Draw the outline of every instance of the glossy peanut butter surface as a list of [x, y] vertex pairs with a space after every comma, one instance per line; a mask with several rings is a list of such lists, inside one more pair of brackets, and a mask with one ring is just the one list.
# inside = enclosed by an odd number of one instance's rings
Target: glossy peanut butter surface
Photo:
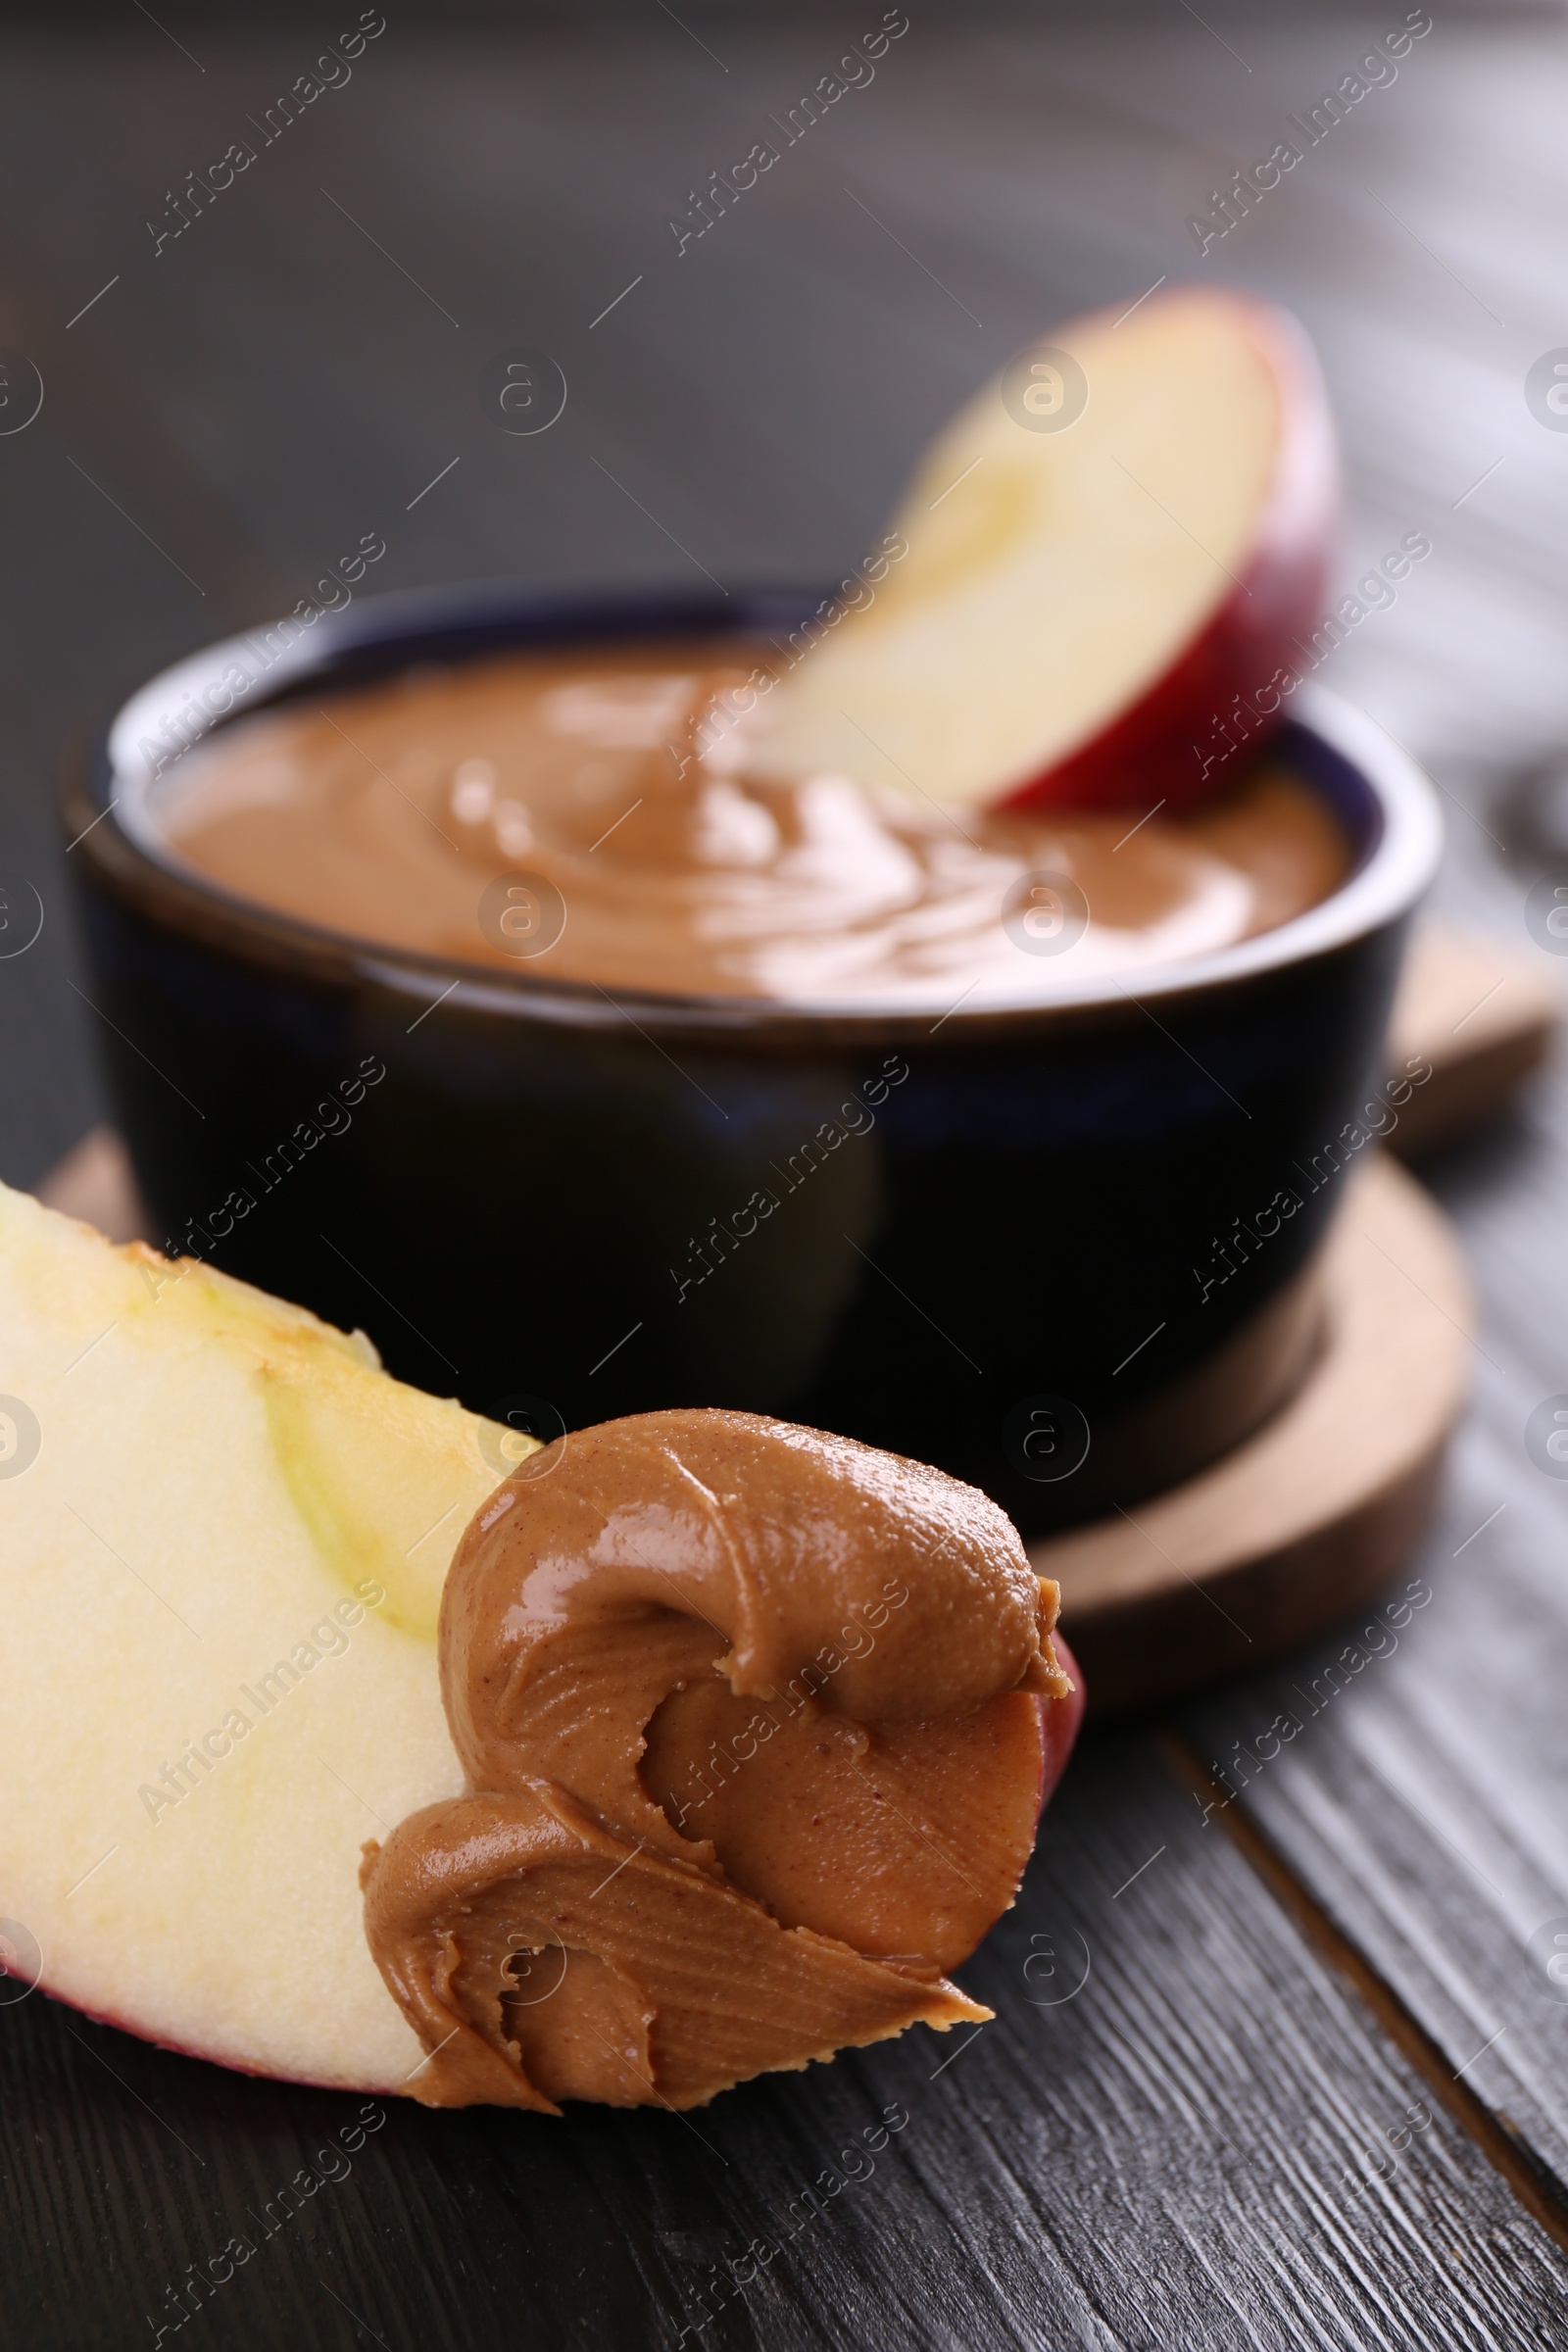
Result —
[[1052, 1647], [1057, 1588], [1033, 1576], [1011, 1523], [985, 1495], [936, 1471], [848, 1441], [743, 1412], [668, 1410], [583, 1431], [533, 1457], [480, 1509], [448, 1572], [440, 1634], [443, 1698], [469, 1793], [410, 1817], [366, 1864], [366, 1933], [385, 1980], [431, 2054], [410, 2090], [426, 2103], [697, 2105], [735, 2082], [928, 2023], [985, 2016], [945, 1978], [1011, 1901], [1032, 1841], [1050, 1758], [1058, 1766], [1077, 1702]]
[[[1348, 847], [1322, 801], [1281, 765], [1264, 761], [1222, 797], [1179, 819], [1136, 810], [992, 813], [939, 808], [868, 743], [859, 780], [828, 773], [765, 782], [748, 764], [777, 709], [773, 647], [683, 642], [560, 650], [437, 670], [242, 721], [186, 757], [158, 787], [153, 816], [175, 858], [232, 894], [360, 940], [617, 990], [948, 1008], [966, 990], [977, 1004], [1045, 1002], [1084, 975], [1128, 972], [1213, 951], [1282, 923], [1330, 895], [1347, 872]], [[554, 944], [523, 958], [482, 905], [488, 885], [520, 873], [564, 915]], [[1025, 877], [1052, 877], [1039, 913]], [[1055, 945], [1064, 902], [1072, 938]]]

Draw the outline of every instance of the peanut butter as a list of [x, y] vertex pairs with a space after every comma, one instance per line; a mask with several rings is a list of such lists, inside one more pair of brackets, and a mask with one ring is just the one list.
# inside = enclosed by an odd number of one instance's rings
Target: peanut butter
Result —
[[[1177, 819], [1128, 810], [991, 813], [938, 806], [867, 742], [860, 773], [765, 780], [750, 764], [768, 728], [778, 658], [771, 646], [681, 642], [554, 651], [410, 673], [392, 683], [242, 720], [184, 758], [157, 789], [154, 816], [172, 855], [226, 892], [362, 941], [617, 990], [947, 1008], [1045, 1001], [1084, 975], [1129, 972], [1206, 953], [1279, 925], [1328, 896], [1347, 871], [1348, 848], [1323, 801], [1277, 762], [1255, 766], [1226, 796]], [[1088, 917], [1062, 949], [1007, 922], [1009, 897], [1040, 873], [1066, 881]], [[483, 903], [507, 875], [542, 885], [556, 916], [518, 953]]]
[[470, 1793], [414, 1815], [366, 1855], [366, 1934], [385, 1980], [431, 2055], [409, 2086], [426, 2104], [503, 2103], [555, 2112], [563, 2098], [691, 2107], [760, 2071], [797, 2067], [922, 2021], [940, 2028], [988, 2016], [946, 1979], [1011, 1900], [1033, 1841], [1049, 1755], [1070, 1740], [1075, 1694], [1052, 1647], [1057, 1589], [1033, 1575], [1011, 1524], [986, 1496], [936, 1470], [844, 1440], [741, 1411], [652, 1412], [568, 1437], [530, 1458], [482, 1507], [459, 1547], [446, 1583], [439, 1636], [443, 1699]]

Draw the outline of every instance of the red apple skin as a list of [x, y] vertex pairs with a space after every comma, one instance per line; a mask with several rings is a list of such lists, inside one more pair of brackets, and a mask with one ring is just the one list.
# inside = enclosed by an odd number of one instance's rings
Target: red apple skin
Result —
[[[1339, 471], [1332, 420], [1317, 363], [1303, 332], [1284, 314], [1259, 303], [1251, 305], [1255, 337], [1271, 361], [1282, 394], [1281, 432], [1274, 478], [1250, 564], [1236, 586], [1175, 662], [1127, 710], [1063, 760], [999, 798], [996, 808], [1136, 806], [1142, 811], [1162, 801], [1171, 812], [1212, 794], [1239, 760], [1251, 756], [1284, 721], [1283, 697], [1293, 690], [1304, 658], [1298, 641], [1320, 623], [1339, 523]], [[1237, 732], [1236, 698], [1243, 706]]]
[[1041, 1757], [1039, 1794], [1036, 1813], [1036, 1826], [1066, 1767], [1082, 1723], [1087, 1700], [1083, 1675], [1060, 1633], [1054, 1631], [1050, 1639], [1057, 1660], [1074, 1685], [1072, 1690], [1062, 1698], [1040, 1697], [1037, 1701], [1041, 1730]]
[[196, 2059], [253, 2079], [293, 2081], [304, 2086], [343, 2090], [358, 2087], [337, 2082], [318, 2082], [304, 2076], [279, 2076], [265, 2068], [250, 2065], [227, 2055], [164, 2039], [148, 2032], [144, 2026], [111, 2011], [89, 2006], [53, 1986], [42, 1975], [33, 1988], [36, 1993], [98, 2026], [120, 2033], [175, 2056]]

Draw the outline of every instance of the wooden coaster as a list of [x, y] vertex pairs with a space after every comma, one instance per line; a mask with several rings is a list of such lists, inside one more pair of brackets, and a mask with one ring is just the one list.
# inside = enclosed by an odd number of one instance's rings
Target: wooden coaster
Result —
[[1403, 1070], [1409, 1057], [1428, 1060], [1433, 1075], [1412, 1093], [1390, 1139], [1391, 1149], [1410, 1158], [1446, 1144], [1501, 1113], [1526, 1078], [1544, 1060], [1554, 1041], [1566, 1002], [1561, 976], [1541, 949], [1522, 949], [1438, 921], [1420, 923], [1412, 935], [1390, 1027], [1388, 1060], [1393, 1069]]
[[1465, 1396], [1472, 1319], [1469, 1286], [1451, 1225], [1423, 1189], [1384, 1156], [1357, 1170], [1324, 1252], [1325, 1342], [1315, 1366], [1296, 1397], [1257, 1435], [1207, 1472], [1126, 1512], [1028, 1546], [1034, 1567], [1062, 1586], [1062, 1628], [1083, 1668], [1091, 1714], [1099, 1719], [1152, 1705], [1266, 1662], [1331, 1626], [1396, 1574], [1410, 1556], [1432, 1510], [1447, 1436]]
[[104, 1125], [91, 1131], [49, 1173], [36, 1188], [37, 1198], [47, 1206], [94, 1226], [114, 1243], [152, 1238], [151, 1216], [142, 1202], [127, 1150], [117, 1131]]

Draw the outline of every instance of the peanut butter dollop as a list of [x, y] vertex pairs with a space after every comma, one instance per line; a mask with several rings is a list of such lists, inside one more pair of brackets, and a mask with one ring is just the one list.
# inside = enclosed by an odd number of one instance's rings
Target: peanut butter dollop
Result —
[[531, 1458], [486, 1502], [461, 1543], [446, 1584], [439, 1634], [443, 1701], [471, 1793], [415, 1814], [366, 1854], [366, 1935], [384, 1979], [430, 2054], [409, 2088], [433, 2106], [488, 2101], [558, 2113], [562, 2098], [690, 2108], [745, 2078], [892, 2035], [918, 2019], [940, 2028], [988, 2015], [946, 1980], [1012, 1898], [1035, 1836], [1053, 1710], [1071, 1710], [1073, 1690], [1052, 1647], [1057, 1588], [1032, 1574], [1011, 1522], [986, 1496], [940, 1472], [846, 1440], [741, 1411], [661, 1411], [572, 1435]]

